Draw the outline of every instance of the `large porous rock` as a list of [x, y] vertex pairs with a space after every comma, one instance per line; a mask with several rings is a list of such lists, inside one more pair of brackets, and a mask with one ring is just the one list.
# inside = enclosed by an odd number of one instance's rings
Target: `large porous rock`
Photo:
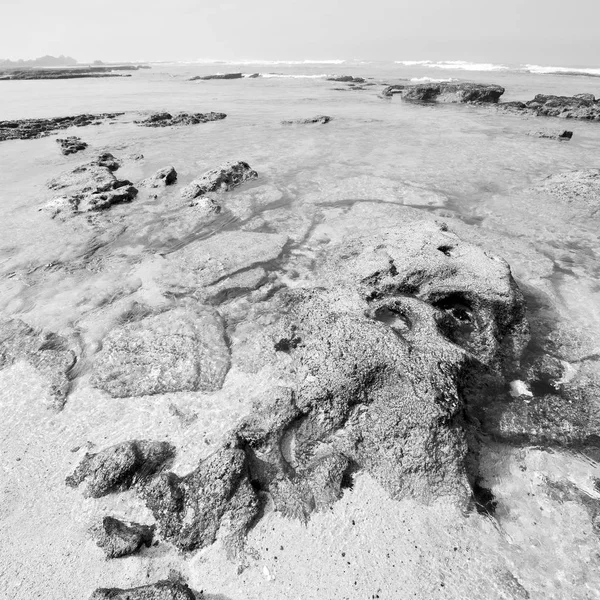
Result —
[[236, 187], [249, 180], [256, 179], [259, 175], [246, 162], [240, 161], [228, 162], [215, 169], [208, 171], [185, 187], [181, 190], [181, 197], [187, 200], [191, 200], [210, 192], [228, 191]]
[[285, 120], [281, 122], [284, 125], [293, 125], [316, 124], [325, 124], [329, 123], [332, 119], [332, 117], [324, 115], [318, 115], [313, 117], [301, 119]]
[[126, 323], [110, 331], [102, 342], [102, 348], [95, 358], [91, 383], [114, 397], [127, 397], [196, 390], [208, 392], [220, 389], [229, 369], [229, 352], [221, 319], [214, 311], [201, 308], [188, 306], [175, 308], [158, 313], [139, 311]]
[[83, 164], [68, 172], [64, 173], [48, 182], [48, 187], [52, 190], [58, 191], [62, 194], [54, 198], [43, 207], [48, 211], [52, 217], [59, 215], [68, 217], [83, 213], [95, 212], [108, 209], [113, 205], [130, 202], [137, 196], [138, 190], [128, 180], [117, 178], [114, 173], [121, 166], [112, 154], [104, 153], [91, 162]]
[[85, 497], [98, 498], [114, 492], [126, 490], [150, 478], [163, 468], [175, 457], [175, 447], [168, 443], [143, 440], [132, 440], [115, 445], [97, 453], [86, 453], [74, 472], [66, 478], [66, 485], [75, 488], [84, 482], [84, 489], [83, 493]]
[[181, 113], [174, 115], [167, 112], [155, 113], [145, 119], [135, 121], [136, 124], [148, 127], [162, 127], [173, 126], [192, 125], [225, 119], [227, 115], [223, 113], [209, 112], [211, 113]]
[[240, 547], [243, 537], [259, 512], [259, 501], [250, 483], [246, 455], [243, 450], [224, 448], [201, 462], [196, 470], [183, 477], [179, 477], [173, 473], [164, 474], [142, 488], [141, 494], [158, 523], [161, 536], [183, 550], [189, 551], [212, 544], [219, 533], [230, 552]]
[[18, 361], [23, 360], [35, 367], [38, 371], [49, 383], [52, 402], [54, 408], [61, 409], [64, 405], [71, 386], [71, 373], [77, 359], [75, 352], [70, 348], [68, 342], [65, 338], [54, 333], [37, 330], [29, 326], [21, 320], [16, 319], [5, 321], [0, 321], [0, 369], [8, 366]]
[[259, 396], [251, 413], [233, 428], [221, 448], [185, 477], [165, 473], [141, 490], [165, 537], [186, 551], [205, 546], [218, 537], [236, 543], [259, 514], [259, 503], [268, 497], [277, 511], [301, 519], [336, 502], [359, 468], [368, 471], [395, 499], [409, 495], [426, 502], [444, 498], [466, 505], [471, 497], [471, 482], [476, 474], [465, 467], [468, 448], [464, 415], [467, 405], [492, 402], [497, 390], [504, 389], [520, 368], [520, 358], [529, 338], [523, 297], [506, 263], [448, 232], [445, 225], [427, 222], [354, 237], [330, 247], [316, 264], [312, 284], [280, 293], [271, 302], [276, 319], [251, 342], [251, 352], [271, 366], [276, 383]]
[[101, 524], [92, 529], [92, 533], [98, 546], [103, 550], [107, 559], [116, 558], [133, 554], [139, 550], [142, 546], [150, 547], [152, 543], [155, 527], [143, 525], [132, 522], [125, 522], [110, 516], [105, 516]]
[[454, 103], [497, 103], [506, 89], [498, 85], [469, 83], [463, 83], [425, 83], [406, 87], [402, 95], [403, 100], [412, 101], [431, 102]]
[[220, 233], [205, 239], [195, 241], [168, 255], [166, 265], [160, 278], [160, 283], [169, 293], [176, 294], [192, 293], [197, 297], [216, 303], [257, 288], [263, 284], [267, 278], [267, 273], [283, 252], [288, 240], [286, 235], [233, 231]]
[[82, 141], [81, 138], [75, 136], [71, 136], [66, 138], [57, 138], [56, 142], [60, 145], [62, 154], [67, 155], [73, 154], [86, 149], [88, 146], [88, 144]]
[[177, 180], [177, 173], [174, 167], [170, 166], [158, 170], [153, 175], [142, 181], [138, 184], [140, 187], [159, 188], [174, 184]]
[[95, 591], [90, 598], [90, 600], [197, 600], [195, 595], [192, 591], [185, 583], [167, 580], [162, 580], [152, 584], [129, 589], [111, 588], [100, 588]]
[[45, 137], [53, 133], [58, 130], [66, 129], [70, 127], [81, 127], [104, 122], [113, 119], [125, 113], [105, 113], [96, 115], [86, 114], [74, 116], [60, 117], [44, 119], [26, 119], [20, 120], [0, 121], [0, 141], [19, 139], [35, 139]]
[[600, 102], [596, 100], [592, 94], [582, 94], [571, 97], [537, 94], [533, 100], [525, 103], [528, 111], [540, 116], [549, 116], [572, 119], [578, 119], [600, 121]]

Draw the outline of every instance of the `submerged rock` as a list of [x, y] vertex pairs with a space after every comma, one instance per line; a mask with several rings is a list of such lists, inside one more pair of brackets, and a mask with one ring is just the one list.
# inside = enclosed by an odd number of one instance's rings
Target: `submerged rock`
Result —
[[168, 166], [160, 169], [150, 177], [140, 182], [138, 186], [153, 188], [158, 188], [174, 184], [177, 179], [177, 173], [174, 167]]
[[400, 85], [392, 85], [385, 87], [381, 93], [381, 96], [386, 97], [391, 97], [396, 94], [402, 94], [405, 89], [408, 86], [399, 84]]
[[143, 525], [131, 522], [127, 523], [113, 517], [105, 516], [98, 527], [94, 528], [93, 533], [96, 543], [105, 553], [107, 559], [115, 558], [129, 555], [135, 553], [143, 546], [150, 547], [152, 543], [155, 527]]
[[58, 130], [66, 129], [70, 127], [81, 127], [100, 123], [107, 120], [117, 118], [125, 113], [104, 113], [99, 115], [84, 114], [75, 116], [51, 118], [47, 119], [27, 119], [7, 121], [0, 121], [0, 141], [19, 139], [35, 139], [48, 136]]
[[406, 87], [402, 94], [403, 100], [412, 101], [449, 103], [497, 103], [506, 89], [498, 85], [470, 83], [426, 83]]
[[61, 151], [63, 155], [68, 155], [73, 154], [86, 149], [88, 146], [88, 144], [82, 141], [79, 137], [72, 136], [65, 138], [59, 138], [55, 141], [61, 146]]
[[157, 442], [145, 440], [132, 440], [115, 445], [95, 454], [86, 453], [72, 475], [66, 477], [66, 484], [74, 488], [83, 483], [85, 484], [83, 495], [87, 497], [98, 498], [114, 492], [126, 490], [152, 477], [175, 457], [175, 447], [166, 442]]
[[284, 125], [292, 125], [315, 124], [325, 124], [329, 123], [332, 119], [332, 117], [323, 115], [319, 115], [311, 118], [290, 120], [287, 120], [280, 122]]
[[90, 600], [197, 600], [195, 595], [192, 591], [185, 583], [167, 580], [161, 580], [154, 584], [127, 589], [113, 588], [100, 588], [95, 591], [90, 598]]
[[121, 167], [119, 162], [111, 153], [103, 153], [95, 160], [77, 167], [71, 171], [64, 173], [48, 183], [48, 187], [53, 190], [60, 190], [63, 195], [54, 198], [43, 207], [54, 217], [62, 213], [63, 216], [72, 216], [79, 213], [93, 212], [107, 209], [116, 204], [131, 202], [137, 195], [138, 191], [129, 180], [120, 180], [113, 173]]
[[215, 169], [206, 172], [199, 178], [193, 181], [181, 190], [181, 197], [188, 200], [192, 200], [207, 193], [212, 192], [228, 191], [238, 186], [247, 181], [258, 177], [258, 173], [252, 169], [246, 162], [240, 161], [235, 162], [228, 162]]
[[217, 113], [213, 112], [207, 113], [181, 113], [174, 115], [167, 112], [156, 113], [143, 120], [134, 121], [136, 124], [149, 127], [158, 127], [177, 126], [192, 125], [225, 119], [227, 115], [223, 113]]
[[91, 383], [114, 397], [128, 397], [186, 391], [212, 392], [221, 388], [229, 367], [229, 353], [221, 320], [215, 312], [200, 308], [187, 307], [168, 310], [147, 316], [142, 313], [140, 318], [113, 329], [102, 341], [102, 348], [95, 358]]
[[550, 139], [567, 141], [571, 139], [573, 135], [573, 131], [563, 130], [554, 131], [546, 130], [535, 130], [527, 133], [528, 136]]
[[32, 328], [22, 321], [16, 320], [0, 321], [0, 369], [9, 366], [18, 361], [23, 360], [32, 365], [49, 383], [51, 396], [54, 408], [62, 409], [64, 405], [71, 386], [71, 371], [75, 364], [77, 359], [75, 352], [70, 348], [66, 339], [54, 333], [41, 331]]

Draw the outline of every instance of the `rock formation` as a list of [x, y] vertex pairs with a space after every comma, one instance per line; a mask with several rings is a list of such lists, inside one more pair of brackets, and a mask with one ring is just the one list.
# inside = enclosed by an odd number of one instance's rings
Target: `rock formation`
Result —
[[74, 116], [50, 118], [48, 119], [27, 119], [7, 121], [0, 121], [0, 141], [19, 139], [35, 139], [47, 136], [58, 130], [65, 129], [72, 127], [82, 127], [103, 122], [123, 115], [125, 113], [104, 113], [96, 115], [86, 114]]
[[138, 184], [140, 187], [159, 188], [171, 185], [175, 183], [177, 179], [177, 173], [174, 167], [169, 166], [158, 170], [150, 177], [142, 181]]
[[224, 80], [239, 79], [243, 78], [243, 73], [226, 73], [224, 74], [215, 74], [203, 76], [195, 76], [189, 79], [189, 81], [202, 80]]
[[497, 103], [505, 90], [502, 86], [490, 84], [491, 85], [462, 82], [460, 83], [426, 83], [409, 86], [406, 87], [402, 94], [402, 99], [409, 101], [452, 103]]
[[391, 97], [396, 94], [402, 94], [405, 89], [406, 89], [406, 85], [399, 84], [397, 85], [392, 85], [385, 87], [383, 91], [381, 92], [381, 96], [386, 97]]
[[181, 198], [192, 201], [196, 198], [211, 192], [229, 191], [247, 181], [258, 177], [258, 173], [252, 169], [246, 162], [240, 161], [235, 162], [228, 162], [215, 169], [206, 172], [199, 178], [193, 181], [181, 190]]
[[54, 333], [35, 330], [19, 319], [5, 321], [0, 321], [0, 369], [22, 360], [31, 364], [48, 382], [50, 386], [50, 393], [54, 408], [62, 410], [71, 386], [70, 376], [77, 359], [75, 352], [69, 348], [68, 342], [65, 338]]
[[105, 516], [100, 524], [92, 530], [96, 543], [105, 553], [107, 559], [116, 558], [133, 554], [139, 550], [142, 546], [150, 547], [152, 543], [155, 526], [147, 526], [131, 522], [127, 523], [113, 517]]
[[84, 483], [84, 497], [98, 498], [119, 491], [124, 491], [149, 479], [172, 460], [175, 454], [175, 448], [167, 442], [157, 442], [145, 440], [132, 440], [115, 445], [95, 454], [86, 453], [72, 475], [66, 477], [66, 484], [74, 488]]
[[344, 75], [342, 76], [337, 76], [327, 77], [327, 81], [339, 82], [344, 83], [357, 83], [362, 84], [366, 82], [365, 78], [360, 77], [356, 77], [349, 75]]
[[600, 101], [595, 99], [594, 95], [590, 94], [579, 94], [571, 97], [539, 94], [533, 100], [526, 102], [510, 102], [498, 104], [500, 108], [507, 111], [542, 116], [558, 117], [568, 119], [574, 119], [600, 121]]
[[292, 125], [315, 124], [325, 124], [329, 123], [332, 119], [332, 117], [323, 115], [319, 115], [311, 118], [290, 120], [285, 120], [281, 122], [284, 125]]
[[84, 142], [78, 137], [74, 136], [72, 136], [65, 138], [59, 138], [55, 140], [61, 147], [61, 151], [63, 155], [68, 155], [73, 154], [86, 149], [88, 146], [88, 144]]
[[79, 213], [93, 212], [104, 210], [115, 204], [130, 202], [137, 196], [138, 191], [129, 180], [120, 180], [113, 173], [121, 166], [112, 154], [104, 153], [95, 160], [77, 167], [71, 171], [65, 173], [47, 183], [50, 190], [60, 190], [62, 195], [51, 200], [44, 208], [54, 217], [60, 214], [64, 216], [72, 216]]
[[223, 113], [217, 113], [213, 112], [207, 113], [181, 113], [174, 115], [166, 111], [161, 113], [155, 113], [143, 120], [135, 120], [136, 124], [149, 127], [161, 127], [185, 125], [192, 125], [225, 119], [227, 115]]

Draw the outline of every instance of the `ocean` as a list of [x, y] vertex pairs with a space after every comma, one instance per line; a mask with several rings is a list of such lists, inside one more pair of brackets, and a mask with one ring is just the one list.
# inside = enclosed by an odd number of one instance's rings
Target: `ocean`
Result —
[[[95, 500], [65, 488], [64, 479], [81, 453], [135, 437], [168, 439], [179, 447], [175, 471], [182, 475], [216, 448], [232, 423], [252, 409], [248, 384], [235, 369], [223, 390], [215, 394], [187, 393], [128, 399], [108, 398], [88, 385], [92, 359], [119, 311], [134, 298], [154, 306], [162, 302], [154, 278], [160, 261], [193, 242], [234, 230], [287, 234], [289, 264], [275, 267], [276, 277], [291, 288], [310, 278], [324, 239], [341, 241], [346, 233], [339, 220], [360, 205], [365, 229], [384, 223], [395, 206], [451, 223], [455, 231], [507, 260], [534, 314], [533, 327], [551, 316], [557, 339], [572, 341], [572, 365], [600, 356], [600, 197], [588, 210], [552, 194], [541, 196], [538, 187], [550, 176], [600, 167], [600, 123], [508, 114], [490, 106], [414, 104], [380, 96], [383, 85], [462, 80], [498, 84], [507, 89], [501, 100], [530, 100], [537, 94], [600, 94], [600, 68], [481, 64], [464, 62], [327, 60], [155, 63], [126, 77], [32, 81], [0, 81], [0, 120], [64, 116], [85, 113], [125, 112], [113, 122], [58, 132], [46, 138], [0, 142], [0, 314], [80, 340], [83, 354], [75, 386], [62, 413], [50, 412], [40, 401], [46, 392], [31, 367], [20, 363], [0, 371], [2, 473], [0, 512], [0, 586], [12, 599], [86, 597], [96, 586], [139, 586], [178, 571], [209, 599], [316, 598], [600, 598], [598, 531], [600, 465], [588, 453], [531, 443], [509, 444], [488, 438], [481, 471], [497, 502], [496, 515], [462, 512], [446, 505], [422, 506], [410, 498], [396, 503], [363, 475], [332, 509], [316, 514], [306, 525], [272, 513], [253, 530], [247, 562], [232, 564], [217, 548], [183, 556], [166, 543], [143, 551], [140, 556], [104, 561], [86, 532], [100, 512], [146, 522], [152, 516], [131, 491]], [[178, 171], [178, 185], [154, 198], [144, 191], [134, 202], [113, 207], [107, 222], [51, 219], [41, 208], [54, 196], [46, 182], [101, 152], [110, 152], [123, 162], [118, 174], [136, 183], [169, 164]], [[209, 221], [183, 212], [178, 190], [206, 171], [229, 161], [246, 161], [259, 177], [226, 194], [223, 213]], [[227, 113], [225, 120], [181, 127], [145, 128], [133, 122], [155, 111]], [[54, 138], [78, 135], [90, 146], [85, 152], [63, 157]], [[339, 75], [363, 77], [375, 84], [358, 91], [326, 78]], [[532, 130], [573, 131], [570, 142], [528, 136]], [[189, 81], [196, 75], [243, 72], [242, 80]], [[318, 116], [332, 117], [328, 124], [282, 126], [281, 121]], [[196, 414], [193, 425], [184, 425], [173, 414]], [[239, 319], [251, 309], [240, 304]]]

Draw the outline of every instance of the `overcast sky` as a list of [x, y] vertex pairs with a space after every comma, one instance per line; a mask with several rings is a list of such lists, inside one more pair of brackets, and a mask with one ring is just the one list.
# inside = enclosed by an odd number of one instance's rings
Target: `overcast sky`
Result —
[[75, 0], [0, 0], [0, 58], [32, 58], [46, 54], [67, 54], [81, 61], [233, 59], [301, 59], [462, 60], [574, 66], [600, 66], [600, 0], [506, 0], [496, 3], [484, 0], [309, 0], [290, 2], [283, 0], [164, 0], [105, 0], [98, 2]]

